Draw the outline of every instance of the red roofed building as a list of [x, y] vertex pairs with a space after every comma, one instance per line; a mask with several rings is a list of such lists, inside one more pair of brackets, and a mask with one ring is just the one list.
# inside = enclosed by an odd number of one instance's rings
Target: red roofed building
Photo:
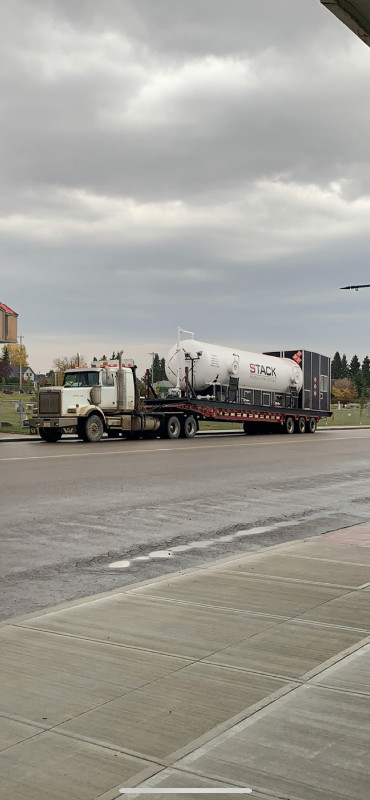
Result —
[[17, 343], [17, 324], [18, 314], [6, 305], [0, 302], [0, 343]]

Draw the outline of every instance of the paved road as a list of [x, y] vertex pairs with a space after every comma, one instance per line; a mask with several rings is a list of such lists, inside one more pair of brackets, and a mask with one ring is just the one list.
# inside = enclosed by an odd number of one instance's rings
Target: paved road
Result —
[[[66, 440], [54, 445], [38, 441], [1, 443], [0, 466], [1, 533], [1, 619], [43, 608], [63, 601], [96, 593], [217, 558], [368, 520], [370, 508], [370, 431], [328, 431], [319, 431], [315, 436], [293, 436], [247, 437], [235, 435], [200, 437], [190, 441], [105, 441], [92, 445]], [[121, 561], [116, 569], [110, 565]]]

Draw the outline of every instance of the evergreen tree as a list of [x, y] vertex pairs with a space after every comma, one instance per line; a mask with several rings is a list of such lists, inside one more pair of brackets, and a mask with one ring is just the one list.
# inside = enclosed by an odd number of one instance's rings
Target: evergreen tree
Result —
[[364, 382], [365, 387], [370, 387], [370, 361], [369, 356], [366, 355], [362, 363], [362, 374]]
[[357, 374], [361, 369], [361, 365], [357, 355], [354, 355], [351, 360], [349, 368], [350, 377], [354, 380]]
[[332, 379], [340, 379], [342, 376], [342, 360], [340, 355], [338, 351], [337, 351], [334, 356], [331, 366], [331, 371]]
[[361, 395], [364, 390], [366, 390], [366, 384], [365, 384], [363, 375], [361, 369], [360, 369], [352, 376], [351, 376], [354, 383], [357, 389], [359, 395]]
[[[165, 359], [159, 357], [158, 353], [155, 353], [153, 359], [152, 365], [150, 368], [150, 374], [154, 383], [159, 381], [166, 380], [165, 363]], [[153, 370], [153, 376], [151, 375]]]
[[9, 353], [9, 351], [7, 345], [4, 345], [2, 349], [2, 358], [1, 360], [8, 363], [10, 362]]
[[366, 406], [368, 401], [367, 392], [365, 388], [363, 388], [361, 393], [360, 395], [359, 402], [361, 411], [362, 413], [363, 408]]
[[344, 353], [341, 360], [341, 369], [342, 373], [341, 377], [344, 378], [348, 378], [350, 373], [349, 372], [349, 367], [346, 355]]

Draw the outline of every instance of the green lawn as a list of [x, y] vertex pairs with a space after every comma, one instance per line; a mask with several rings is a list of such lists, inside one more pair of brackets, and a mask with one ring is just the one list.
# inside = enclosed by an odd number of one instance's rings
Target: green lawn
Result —
[[365, 408], [361, 411], [359, 407], [342, 409], [338, 410], [337, 406], [332, 406], [331, 409], [333, 413], [333, 417], [322, 419], [319, 423], [319, 427], [337, 426], [370, 425], [370, 408]]

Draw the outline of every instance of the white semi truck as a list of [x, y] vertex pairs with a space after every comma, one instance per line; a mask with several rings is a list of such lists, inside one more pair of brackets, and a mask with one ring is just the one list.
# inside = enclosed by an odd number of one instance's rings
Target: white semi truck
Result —
[[330, 358], [302, 349], [265, 353], [254, 353], [234, 348], [228, 348], [191, 339], [181, 340], [179, 334], [177, 342], [170, 350], [166, 360], [166, 373], [173, 387], [166, 398], [157, 397], [147, 371], [145, 400], [139, 397], [136, 378], [136, 368], [132, 362], [122, 364], [122, 358], [115, 364], [96, 362], [89, 368], [70, 369], [65, 372], [62, 386], [40, 388], [38, 395], [37, 415], [29, 420], [32, 433], [37, 431], [45, 442], [57, 442], [65, 432], [74, 431], [84, 441], [97, 442], [106, 434], [110, 437], [138, 438], [144, 436], [177, 439], [180, 435], [190, 439], [196, 434], [201, 420], [242, 423], [245, 433], [279, 432], [294, 433], [314, 433], [319, 419], [330, 416]]

